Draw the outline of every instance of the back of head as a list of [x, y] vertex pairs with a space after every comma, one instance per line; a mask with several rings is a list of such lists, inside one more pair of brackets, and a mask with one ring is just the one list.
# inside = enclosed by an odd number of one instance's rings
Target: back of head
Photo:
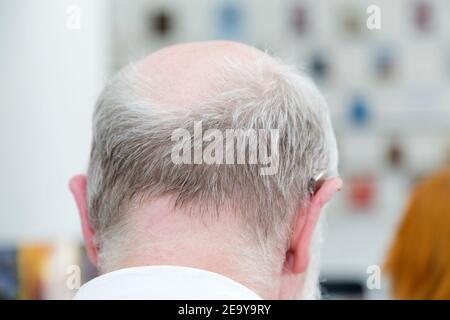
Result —
[[[167, 196], [173, 210], [181, 212], [192, 221], [201, 221], [207, 228], [222, 220], [225, 215], [231, 216], [233, 230], [226, 243], [242, 250], [242, 256], [251, 260], [251, 255], [257, 253], [259, 261], [271, 268], [284, 258], [294, 217], [300, 206], [308, 204], [310, 180], [318, 174], [336, 175], [337, 158], [335, 142], [325, 100], [311, 81], [290, 67], [264, 53], [242, 45], [229, 43], [207, 44], [187, 45], [189, 54], [181, 53], [174, 47], [145, 60], [127, 67], [111, 80], [98, 100], [94, 116], [92, 149], [88, 175], [89, 218], [96, 232], [96, 240], [100, 253], [100, 265], [105, 271], [114, 270], [127, 248], [127, 242], [136, 234], [140, 222], [132, 219], [133, 213], [145, 205]], [[174, 158], [174, 150], [185, 152], [182, 164]], [[229, 139], [238, 143], [228, 144]], [[199, 158], [196, 151], [202, 152]]]
[[394, 297], [401, 299], [450, 299], [450, 184], [450, 168], [427, 178], [416, 187], [409, 202], [405, 215], [400, 225], [386, 261], [385, 269], [391, 276], [392, 286]]

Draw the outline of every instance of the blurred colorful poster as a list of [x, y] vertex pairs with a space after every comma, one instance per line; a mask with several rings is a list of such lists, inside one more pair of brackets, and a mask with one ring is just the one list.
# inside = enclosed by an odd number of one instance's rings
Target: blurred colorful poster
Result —
[[349, 108], [349, 116], [350, 122], [353, 127], [364, 128], [368, 126], [370, 122], [371, 118], [371, 114], [368, 102], [364, 96], [360, 94], [355, 94], [352, 98]]
[[15, 248], [1, 248], [0, 251], [0, 300], [10, 300], [17, 299], [19, 289], [19, 285], [17, 271], [17, 252]]
[[43, 299], [45, 296], [45, 284], [48, 278], [47, 271], [48, 273], [48, 265], [50, 256], [52, 252], [52, 247], [49, 245], [30, 245], [21, 246], [18, 253], [18, 272], [20, 284], [19, 298], [22, 299], [32, 300]]
[[353, 176], [348, 182], [348, 198], [350, 206], [355, 209], [363, 210], [367, 210], [373, 207], [376, 198], [377, 192], [376, 179], [373, 174], [368, 173], [366, 174], [361, 174]]
[[238, 40], [243, 38], [243, 28], [244, 16], [243, 11], [241, 7], [237, 2], [233, 1], [225, 1], [218, 9], [218, 33], [220, 38], [231, 40]]
[[414, 11], [413, 18], [414, 24], [417, 30], [422, 33], [430, 33], [433, 28], [433, 8], [432, 4], [428, 1], [417, 1], [414, 7]]
[[337, 10], [340, 23], [340, 29], [342, 34], [351, 38], [357, 38], [363, 33], [364, 29], [364, 24], [363, 15], [360, 14], [360, 9], [356, 6], [348, 5], [346, 6], [340, 6]]
[[327, 57], [324, 53], [320, 51], [316, 51], [313, 55], [311, 60], [310, 63], [310, 67], [309, 67], [312, 77], [313, 75], [314, 80], [321, 84], [327, 80], [330, 72], [330, 66]]
[[293, 31], [298, 35], [304, 35], [309, 31], [310, 25], [310, 19], [308, 9], [306, 5], [304, 4], [299, 4], [297, 3], [289, 7], [290, 20], [290, 24]]
[[174, 18], [172, 14], [168, 9], [162, 9], [156, 12], [150, 12], [148, 19], [148, 28], [150, 33], [162, 38], [169, 36], [172, 33], [174, 24]]

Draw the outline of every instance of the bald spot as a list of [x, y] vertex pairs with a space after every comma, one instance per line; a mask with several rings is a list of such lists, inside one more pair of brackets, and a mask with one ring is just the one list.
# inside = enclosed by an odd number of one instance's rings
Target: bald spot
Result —
[[159, 103], [165, 106], [189, 107], [206, 100], [214, 93], [214, 83], [220, 79], [220, 68], [227, 64], [227, 59], [244, 64], [261, 58], [266, 58], [270, 56], [255, 48], [237, 42], [221, 41], [212, 41], [210, 42], [204, 42], [181, 44], [165, 48], [150, 55], [140, 63], [140, 67], [143, 73], [158, 81], [152, 85], [154, 90], [152, 97]]

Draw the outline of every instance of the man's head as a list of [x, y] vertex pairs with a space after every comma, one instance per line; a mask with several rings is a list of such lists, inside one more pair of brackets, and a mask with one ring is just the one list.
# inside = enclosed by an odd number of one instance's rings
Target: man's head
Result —
[[322, 207], [342, 185], [337, 175], [337, 151], [326, 103], [314, 84], [306, 77], [266, 54], [248, 46], [231, 42], [205, 42], [168, 47], [123, 70], [108, 84], [98, 100], [93, 121], [93, 139], [88, 175], [72, 178], [71, 188], [79, 208], [86, 245], [91, 259], [104, 272], [129, 266], [167, 264], [198, 267], [226, 275], [248, 286], [265, 298], [292, 298], [300, 294], [311, 297], [317, 286], [317, 270], [310, 264], [310, 247]]

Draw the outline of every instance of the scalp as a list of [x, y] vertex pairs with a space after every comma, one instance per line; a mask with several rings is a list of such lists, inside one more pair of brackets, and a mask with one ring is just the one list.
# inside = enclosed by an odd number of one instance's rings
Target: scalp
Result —
[[189, 107], [207, 99], [214, 93], [214, 84], [220, 79], [220, 68], [224, 66], [229, 60], [236, 61], [243, 64], [265, 57], [270, 59], [268, 55], [261, 51], [247, 45], [236, 42], [224, 41], [212, 41], [210, 42], [202, 42], [182, 44], [165, 48], [150, 55], [141, 61], [140, 68], [141, 72], [150, 77], [157, 80], [153, 85], [154, 91], [152, 97], [157, 99], [158, 103], [166, 106]]

